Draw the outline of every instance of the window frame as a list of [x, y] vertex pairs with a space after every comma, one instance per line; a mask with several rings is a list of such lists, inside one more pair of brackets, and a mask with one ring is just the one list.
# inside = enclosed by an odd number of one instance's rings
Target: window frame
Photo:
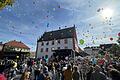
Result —
[[61, 40], [60, 39], [56, 41], [58, 42], [56, 43], [61, 44]]
[[42, 48], [41, 47], [40, 52], [43, 52], [44, 50], [44, 48]]
[[48, 45], [49, 45], [49, 41], [45, 44]]
[[52, 41], [52, 45], [56, 44], [54, 43], [56, 42]]
[[45, 48], [47, 49], [44, 51], [48, 52], [49, 50], [49, 48]]

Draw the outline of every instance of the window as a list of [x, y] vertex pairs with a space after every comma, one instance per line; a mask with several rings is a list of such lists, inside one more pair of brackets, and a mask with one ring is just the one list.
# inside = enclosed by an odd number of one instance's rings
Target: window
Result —
[[42, 46], [45, 44], [42, 42], [41, 45]]
[[60, 49], [60, 47], [57, 48]]
[[58, 40], [57, 43], [60, 44], [60, 40]]
[[52, 41], [52, 45], [54, 45], [54, 41]]
[[68, 47], [66, 46], [63, 48], [68, 49]]
[[46, 48], [46, 52], [48, 52], [48, 48]]
[[49, 45], [49, 42], [47, 42], [46, 45]]
[[41, 48], [41, 52], [43, 52], [43, 48]]
[[64, 43], [67, 44], [68, 43], [67, 39], [64, 39]]

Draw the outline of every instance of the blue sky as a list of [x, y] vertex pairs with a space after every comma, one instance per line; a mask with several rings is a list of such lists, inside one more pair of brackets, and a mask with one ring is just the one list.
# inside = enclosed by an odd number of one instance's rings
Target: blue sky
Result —
[[[86, 41], [85, 42], [84, 45], [78, 45], [82, 48], [83, 48], [87, 46], [95, 46], [100, 44], [109, 43], [115, 43], [117, 39], [117, 35], [120, 31], [120, 6], [120, 0], [16, 0], [12, 7], [11, 6], [7, 6], [2, 10], [0, 12], [0, 41], [5, 42], [12, 40], [16, 40], [21, 41], [30, 46], [31, 50], [34, 51], [35, 51], [36, 47], [37, 39], [46, 31], [56, 30], [60, 28], [58, 27], [65, 28], [65, 26], [70, 27], [72, 27], [75, 23], [77, 32], [78, 40], [82, 39]], [[104, 8], [109, 8], [113, 10], [113, 14], [111, 17], [111, 18], [110, 22], [108, 22], [101, 17], [101, 12], [97, 12], [97, 11], [100, 7], [101, 10], [101, 8], [106, 9]], [[111, 36], [113, 39], [113, 41], [110, 41]], [[49, 24], [49, 26], [46, 25]], [[94, 40], [94, 44], [93, 42]]]

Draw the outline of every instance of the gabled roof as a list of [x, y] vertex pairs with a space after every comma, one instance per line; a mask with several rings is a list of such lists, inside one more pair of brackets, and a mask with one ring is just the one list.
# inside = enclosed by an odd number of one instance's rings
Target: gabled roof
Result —
[[43, 41], [47, 41], [60, 39], [71, 38], [76, 37], [76, 32], [75, 27], [70, 27], [68, 28], [62, 29], [48, 32], [45, 32], [38, 41], [38, 42]]
[[21, 42], [14, 40], [12, 41], [8, 41], [10, 42], [5, 43], [5, 46], [9, 46], [19, 48], [30, 49], [29, 47], [22, 42], [20, 41]]

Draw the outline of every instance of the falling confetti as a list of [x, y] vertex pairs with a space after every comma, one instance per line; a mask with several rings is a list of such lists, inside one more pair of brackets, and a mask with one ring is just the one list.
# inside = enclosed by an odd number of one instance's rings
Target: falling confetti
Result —
[[35, 4], [35, 2], [32, 3]]
[[57, 9], [53, 8], [53, 12], [54, 11]]
[[93, 29], [93, 27], [90, 28]]
[[46, 12], [49, 13], [49, 11]]
[[91, 26], [91, 24], [88, 25]]
[[61, 8], [59, 4], [58, 8]]
[[113, 39], [114, 38], [110, 38], [111, 42]]
[[100, 8], [96, 11], [99, 12], [103, 11], [103, 8]]
[[94, 39], [92, 43], [95, 44], [95, 43]]
[[49, 27], [49, 23], [47, 23], [47, 27]]
[[120, 31], [118, 34], [119, 38], [120, 36]]
[[85, 41], [82, 39], [80, 39], [79, 42], [82, 46], [83, 45]]

